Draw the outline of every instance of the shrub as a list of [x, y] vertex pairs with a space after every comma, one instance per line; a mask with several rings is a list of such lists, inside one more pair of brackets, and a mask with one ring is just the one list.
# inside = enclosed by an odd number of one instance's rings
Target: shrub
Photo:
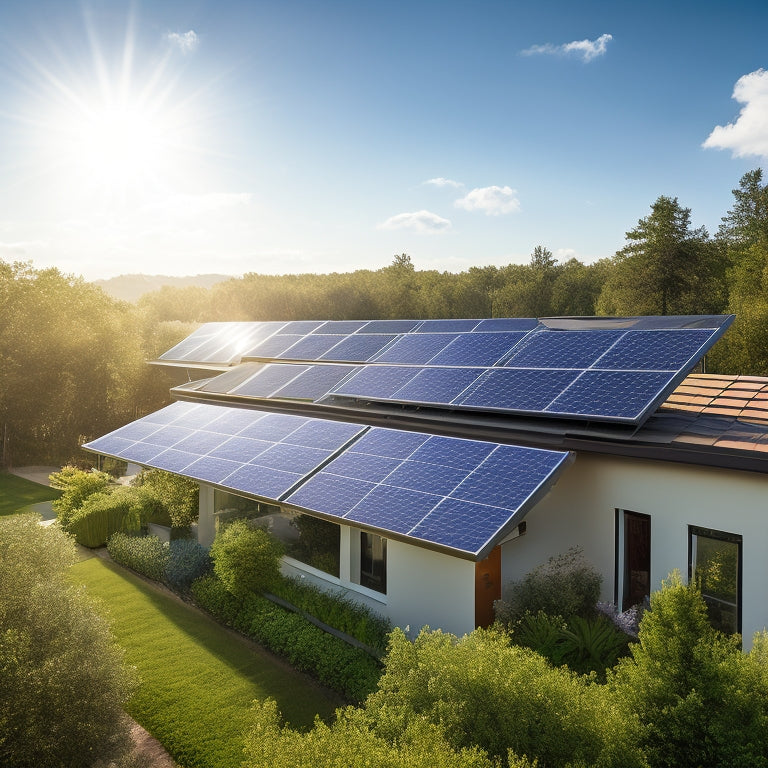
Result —
[[170, 522], [173, 527], [187, 527], [197, 520], [199, 512], [199, 487], [197, 483], [187, 478], [167, 472], [154, 470], [143, 470], [133, 481], [134, 486], [143, 488], [151, 494], [156, 504], [161, 505]]
[[621, 656], [628, 652], [629, 637], [615, 627], [607, 617], [600, 615], [590, 619], [574, 616], [567, 622], [560, 617], [556, 617], [540, 612], [534, 615], [529, 613], [513, 625], [511, 635], [514, 643], [532, 649], [546, 658], [555, 665], [567, 664], [570, 669], [581, 674], [595, 673], [604, 681], [607, 669], [613, 667]]
[[192, 539], [175, 539], [166, 547], [167, 557], [163, 576], [164, 580], [172, 589], [184, 592], [188, 591], [193, 581], [207, 574], [213, 567], [208, 549]]
[[566, 553], [550, 558], [546, 564], [540, 565], [519, 581], [510, 583], [505, 589], [502, 600], [496, 603], [496, 617], [503, 624], [509, 627], [528, 613], [537, 614], [540, 610], [549, 615], [565, 617], [578, 616], [588, 618], [595, 615], [595, 607], [600, 594], [602, 575], [584, 558], [580, 548], [571, 548]]
[[323, 622], [355, 638], [361, 642], [382, 652], [386, 650], [388, 636], [393, 626], [389, 620], [375, 613], [366, 606], [355, 602], [345, 595], [335, 594], [323, 591], [314, 585], [295, 579], [286, 578], [278, 581], [271, 590], [278, 596]]
[[[367, 723], [363, 711], [352, 708], [340, 710], [334, 723], [330, 726], [318, 721], [310, 733], [304, 734], [282, 725], [273, 699], [253, 705], [253, 726], [246, 740], [244, 768], [267, 766], [271, 768], [335, 768], [342, 765], [346, 768], [363, 768], [371, 766], [394, 768], [494, 768], [498, 765], [475, 747], [456, 752], [448, 745], [440, 727], [422, 721], [413, 724], [395, 740], [387, 740], [377, 736]], [[517, 768], [533, 768], [526, 760], [515, 763]]]
[[162, 581], [169, 558], [169, 549], [156, 537], [152, 536], [140, 537], [127, 535], [123, 533], [115, 533], [108, 539], [107, 550], [114, 561], [130, 568], [147, 577], [156, 581]]
[[696, 585], [684, 585], [678, 573], [673, 573], [650, 598], [650, 609], [644, 614], [639, 626], [639, 642], [630, 646], [631, 657], [621, 660], [609, 682], [615, 692], [639, 718], [642, 729], [642, 741], [651, 766], [717, 766], [737, 768], [764, 767], [768, 760], [768, 638], [759, 635], [750, 654], [742, 654], [739, 636], [727, 637], [711, 628], [707, 618], [707, 608]]
[[82, 506], [86, 499], [93, 494], [104, 491], [111, 482], [110, 474], [93, 470], [85, 471], [71, 465], [66, 465], [58, 472], [53, 473], [48, 477], [52, 487], [63, 491], [62, 495], [51, 503], [62, 526], [67, 530], [71, 519]]
[[82, 589], [70, 580], [69, 566], [76, 558], [73, 542], [58, 526], [39, 526], [39, 516], [17, 515], [0, 518], [0, 765], [27, 768], [42, 766], [89, 766], [116, 760], [131, 746], [122, 708], [135, 689], [133, 673], [124, 666], [124, 654], [113, 642], [107, 625], [93, 607]]
[[252, 593], [244, 596], [238, 596], [229, 591], [217, 576], [212, 574], [195, 581], [192, 586], [192, 593], [199, 605], [221, 620], [272, 651], [285, 657], [296, 668], [312, 674], [321, 682], [353, 700], [362, 700], [375, 688], [380, 672], [380, 664], [364, 651], [353, 647], [313, 625], [301, 617], [278, 606], [261, 596]]
[[103, 546], [114, 532], [139, 531], [143, 521], [143, 511], [132, 489], [121, 487], [113, 489], [107, 488], [87, 497], [79, 509], [70, 517], [67, 528], [81, 545], [92, 548]]
[[394, 739], [409, 724], [422, 718], [444, 727], [447, 740], [454, 749], [478, 745], [490, 755], [504, 760], [508, 749], [550, 768], [581, 765], [622, 768], [645, 765], [637, 743], [638, 735], [635, 721], [605, 687], [562, 668], [552, 668], [542, 657], [528, 649], [510, 645], [505, 634], [497, 630], [478, 630], [460, 639], [441, 632], [422, 631], [413, 643], [407, 640], [402, 630], [394, 629], [378, 691], [366, 701], [366, 711], [373, 729], [381, 738]]
[[253, 592], [263, 592], [272, 588], [280, 577], [280, 560], [284, 551], [283, 545], [262, 528], [250, 528], [245, 520], [235, 520], [216, 536], [210, 551], [216, 574], [229, 591], [238, 595], [243, 595]]

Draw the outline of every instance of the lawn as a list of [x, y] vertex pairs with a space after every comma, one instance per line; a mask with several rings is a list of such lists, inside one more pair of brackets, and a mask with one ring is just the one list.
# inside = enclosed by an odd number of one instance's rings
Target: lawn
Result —
[[0, 516], [10, 515], [22, 511], [31, 504], [55, 499], [60, 496], [60, 491], [27, 480], [4, 472], [0, 476]]
[[140, 689], [128, 706], [129, 713], [162, 742], [177, 762], [186, 768], [236, 768], [242, 761], [243, 736], [249, 725], [249, 708], [254, 699], [274, 698], [287, 721], [296, 727], [310, 727], [317, 713], [327, 721], [341, 702], [337, 697], [252, 644], [223, 628], [207, 616], [153, 587], [124, 569], [98, 557], [92, 557], [73, 566], [73, 572], [77, 579], [86, 584], [88, 592], [103, 601], [118, 643], [126, 650], [127, 663], [137, 667], [141, 680]]

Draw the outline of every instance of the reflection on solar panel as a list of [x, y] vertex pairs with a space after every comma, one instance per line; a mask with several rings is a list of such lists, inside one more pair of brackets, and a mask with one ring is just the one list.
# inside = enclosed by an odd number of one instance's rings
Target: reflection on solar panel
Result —
[[210, 405], [199, 405], [177, 402], [158, 412], [137, 421], [85, 445], [87, 449], [144, 465], [173, 472], [259, 497], [276, 500], [367, 428], [354, 424], [322, 421], [293, 415], [268, 413]]
[[[247, 376], [215, 379], [195, 389], [187, 388], [184, 395], [194, 397], [195, 391], [217, 393], [231, 397], [306, 399], [322, 406], [375, 402], [585, 420], [638, 424], [652, 412], [730, 324], [732, 316], [663, 317], [659, 318], [579, 318], [456, 320], [291, 322], [279, 327], [272, 323], [230, 324], [241, 339], [225, 349], [222, 345], [225, 324], [215, 323], [202, 328], [165, 356], [208, 358], [210, 348], [225, 357], [245, 338], [264, 337], [245, 356], [272, 364]], [[292, 365], [278, 365], [275, 360], [294, 361]], [[317, 363], [346, 364], [327, 368]]]
[[368, 432], [286, 497], [286, 503], [352, 523], [397, 534], [407, 539], [434, 544], [478, 557], [515, 525], [537, 496], [549, 486], [568, 458], [565, 453], [377, 428], [371, 428]]
[[244, 353], [282, 328], [286, 324], [278, 322], [255, 323], [251, 322], [235, 323], [205, 323], [191, 335], [159, 357], [158, 359], [165, 362], [208, 363], [226, 365], [238, 362]]

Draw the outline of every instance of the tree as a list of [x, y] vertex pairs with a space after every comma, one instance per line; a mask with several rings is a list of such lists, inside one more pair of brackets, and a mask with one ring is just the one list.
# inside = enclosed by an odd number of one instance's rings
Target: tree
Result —
[[96, 613], [88, 597], [68, 577], [69, 566], [76, 560], [74, 544], [57, 526], [41, 527], [37, 515], [18, 515], [0, 518], [0, 764], [17, 768], [45, 766], [92, 766], [99, 760], [108, 761], [120, 758], [129, 749], [130, 738], [122, 707], [135, 689], [134, 674], [124, 666], [123, 653], [113, 642], [106, 622]]
[[722, 219], [717, 236], [730, 247], [744, 248], [744, 246], [761, 245], [768, 249], [768, 184], [762, 185], [762, 169], [758, 168], [745, 174], [741, 179], [739, 188], [732, 190], [734, 197], [734, 206]]
[[720, 311], [725, 304], [725, 265], [721, 250], [712, 244], [704, 226], [692, 230], [690, 222], [691, 209], [681, 207], [677, 199], [661, 196], [651, 205], [651, 215], [640, 219], [637, 226], [625, 234], [629, 244], [615, 254], [613, 268], [602, 291], [598, 304], [598, 313], [623, 315], [668, 314], [696, 314]]
[[152, 511], [155, 516], [159, 513], [157, 506], [163, 505], [173, 527], [187, 527], [197, 520], [199, 513], [199, 485], [195, 482], [182, 476], [160, 470], [143, 470], [134, 481], [134, 485], [148, 490], [155, 501], [156, 508]]

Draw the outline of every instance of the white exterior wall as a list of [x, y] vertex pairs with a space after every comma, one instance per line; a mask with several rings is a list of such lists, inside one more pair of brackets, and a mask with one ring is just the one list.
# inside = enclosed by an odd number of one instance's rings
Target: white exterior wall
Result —
[[402, 627], [409, 626], [413, 637], [424, 624], [433, 629], [439, 628], [460, 636], [475, 629], [475, 563], [389, 539], [387, 545], [387, 614], [395, 625]]
[[585, 555], [604, 576], [602, 599], [614, 600], [615, 558], [615, 510], [619, 508], [651, 516], [651, 589], [655, 590], [673, 569], [678, 569], [685, 580], [688, 572], [688, 525], [700, 526], [743, 536], [742, 625], [745, 647], [749, 647], [753, 633], [768, 625], [768, 603], [763, 593], [768, 576], [768, 476], [755, 473], [702, 467], [666, 462], [597, 455], [579, 454], [576, 460], [563, 474], [548, 496], [527, 515], [527, 534], [502, 546], [502, 574], [504, 582], [520, 578], [536, 566], [574, 545], [582, 546]]

